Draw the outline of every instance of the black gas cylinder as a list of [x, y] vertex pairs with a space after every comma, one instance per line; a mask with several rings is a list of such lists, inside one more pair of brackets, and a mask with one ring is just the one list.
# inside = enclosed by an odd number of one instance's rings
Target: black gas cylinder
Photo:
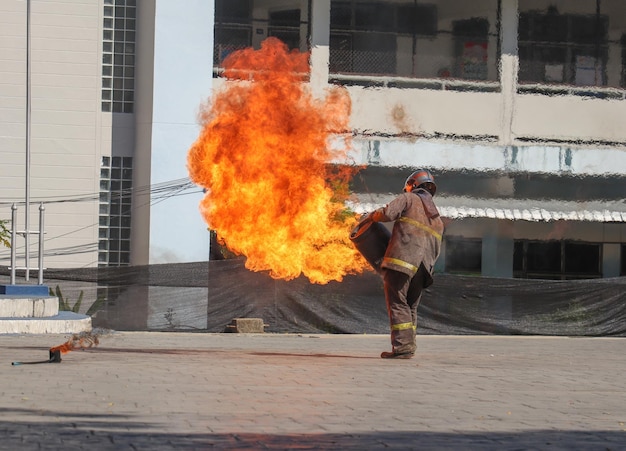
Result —
[[391, 233], [382, 223], [374, 222], [369, 219], [365, 219], [356, 226], [351, 232], [350, 239], [354, 244], [356, 248], [377, 272], [381, 272], [381, 264], [390, 239]]

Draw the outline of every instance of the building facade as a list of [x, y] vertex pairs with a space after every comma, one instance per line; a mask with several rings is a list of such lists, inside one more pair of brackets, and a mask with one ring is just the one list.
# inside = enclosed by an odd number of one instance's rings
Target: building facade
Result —
[[[188, 181], [184, 159], [199, 130], [196, 114], [213, 90], [221, 87], [220, 64], [233, 49], [255, 47], [271, 35], [302, 51], [310, 51], [310, 89], [320, 97], [331, 84], [344, 86], [353, 101], [350, 122], [354, 146], [349, 163], [366, 165], [352, 185], [356, 195], [351, 208], [367, 212], [391, 200], [413, 168], [426, 167], [434, 173], [439, 187], [436, 201], [448, 222], [438, 270], [487, 276], [566, 279], [626, 276], [626, 49], [626, 11], [621, 0], [230, 0], [173, 2], [166, 0], [76, 0], [72, 2], [7, 0], [1, 4], [0, 81], [0, 218], [9, 218], [15, 202], [23, 225], [25, 191], [29, 191], [31, 223], [36, 221], [40, 201], [45, 205], [45, 262], [50, 268], [139, 264], [207, 260], [209, 236], [197, 210], [202, 193]], [[0, 252], [0, 262], [6, 262], [8, 251]]]
[[[187, 1], [183, 9], [171, 1], [97, 0], [50, 1], [46, 0], [7, 0], [0, 3], [0, 218], [10, 220], [14, 203], [17, 209], [18, 231], [32, 231], [27, 254], [25, 237], [17, 241], [18, 266], [22, 266], [28, 254], [31, 268], [37, 265], [38, 235], [38, 208], [44, 205], [44, 266], [55, 268], [134, 265], [205, 260], [208, 254], [208, 234], [197, 210], [202, 191], [189, 182], [184, 161], [189, 147], [198, 135], [198, 106], [209, 96], [211, 87], [213, 5], [203, 0]], [[8, 265], [8, 249], [0, 250], [0, 264]]]

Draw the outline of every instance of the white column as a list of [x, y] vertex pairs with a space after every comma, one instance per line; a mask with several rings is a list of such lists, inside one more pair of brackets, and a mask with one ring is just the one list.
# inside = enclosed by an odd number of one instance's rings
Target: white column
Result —
[[481, 272], [483, 276], [506, 278], [513, 278], [513, 255], [514, 251], [513, 228], [513, 222], [502, 220], [489, 221], [489, 225], [485, 227], [482, 240], [482, 265]]
[[[140, 77], [136, 80], [138, 85], [136, 165], [137, 173], [134, 182], [152, 186], [189, 177], [186, 162], [188, 151], [199, 135], [198, 113], [201, 105], [209, 99], [212, 83], [214, 12], [214, 3], [206, 0], [185, 0], [184, 4], [169, 0], [139, 2], [138, 12], [141, 37], [138, 42], [139, 52], [138, 56]], [[209, 259], [209, 233], [199, 211], [199, 203], [202, 197], [201, 188], [194, 187], [194, 191], [152, 193], [136, 205], [141, 214], [135, 219], [143, 226], [142, 231], [134, 226], [133, 240], [143, 241], [133, 258], [133, 264], [148, 264], [205, 261]], [[137, 236], [139, 232], [150, 236]]]
[[604, 243], [602, 246], [602, 278], [618, 277], [620, 276], [621, 254], [621, 243]]
[[620, 37], [615, 35], [615, 38], [610, 38], [608, 53], [608, 59], [606, 68], [607, 74], [607, 86], [612, 87], [619, 87], [621, 76], [621, 69], [622, 65], [620, 64], [621, 60], [622, 46], [619, 45]]
[[314, 96], [319, 97], [323, 96], [324, 92], [328, 85], [329, 67], [329, 51], [330, 29], [330, 10], [331, 4], [330, 0], [311, 0], [311, 16], [309, 19], [311, 23], [311, 76], [310, 80], [311, 88]]
[[626, 233], [626, 224], [610, 223], [608, 224], [603, 224], [603, 232], [602, 239], [603, 243], [602, 248], [602, 278], [616, 277], [620, 277], [621, 263], [621, 246], [623, 242], [624, 233]]
[[515, 110], [515, 100], [517, 88], [517, 80], [519, 64], [518, 49], [518, 0], [502, 0], [501, 19], [501, 50], [500, 77], [502, 100], [502, 115], [500, 139], [500, 143], [504, 145], [512, 145], [514, 139], [513, 126]]

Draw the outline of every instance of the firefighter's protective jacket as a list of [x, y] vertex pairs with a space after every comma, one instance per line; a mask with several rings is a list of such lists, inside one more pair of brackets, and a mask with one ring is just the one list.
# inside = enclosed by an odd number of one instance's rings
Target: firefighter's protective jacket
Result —
[[370, 218], [376, 222], [388, 222], [395, 221], [389, 243], [381, 267], [404, 273], [412, 277], [416, 274], [420, 266], [424, 265], [427, 272], [427, 278], [425, 286], [432, 284], [432, 275], [435, 263], [439, 255], [444, 227], [442, 220], [429, 192], [423, 189], [418, 189], [411, 192], [405, 192], [397, 197], [387, 205], [371, 213]]

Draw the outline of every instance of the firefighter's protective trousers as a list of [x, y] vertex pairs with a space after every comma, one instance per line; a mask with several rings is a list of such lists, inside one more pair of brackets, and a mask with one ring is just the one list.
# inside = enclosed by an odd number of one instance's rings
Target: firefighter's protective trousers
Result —
[[392, 348], [395, 353], [415, 353], [416, 347], [417, 311], [425, 281], [425, 269], [422, 264], [416, 275], [412, 277], [404, 273], [389, 269], [383, 270], [383, 275], [385, 295], [390, 322]]

